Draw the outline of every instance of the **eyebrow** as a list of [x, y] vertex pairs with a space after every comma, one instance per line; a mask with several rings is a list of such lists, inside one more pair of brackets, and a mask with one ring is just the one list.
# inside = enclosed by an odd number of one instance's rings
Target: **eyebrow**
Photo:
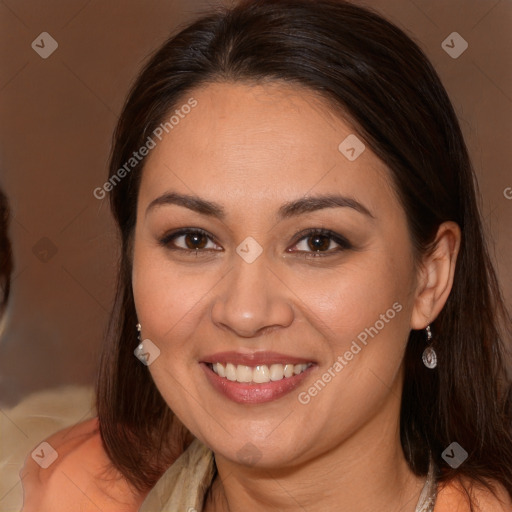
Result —
[[[327, 195], [305, 197], [284, 203], [278, 210], [278, 218], [283, 219], [327, 208], [340, 207], [347, 207], [352, 209], [373, 219], [375, 218], [368, 208], [353, 198], [341, 195], [333, 194]], [[196, 196], [172, 192], [168, 192], [153, 200], [147, 207], [145, 215], [147, 216], [149, 212], [159, 207], [167, 205], [176, 205], [184, 207], [203, 215], [211, 216], [224, 221], [226, 214], [225, 210], [220, 204], [206, 200]]]

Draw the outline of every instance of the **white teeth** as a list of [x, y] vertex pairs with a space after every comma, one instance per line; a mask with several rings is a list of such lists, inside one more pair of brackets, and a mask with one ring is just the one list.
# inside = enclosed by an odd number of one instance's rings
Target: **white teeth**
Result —
[[215, 373], [222, 377], [224, 377], [231, 381], [236, 381], [242, 383], [247, 383], [251, 382], [258, 383], [267, 383], [271, 381], [277, 381], [300, 374], [313, 364], [312, 363], [302, 364], [273, 364], [269, 366], [265, 365], [260, 365], [253, 367], [242, 365], [235, 365], [231, 363], [224, 365], [220, 363], [213, 363], [210, 366]]
[[252, 380], [257, 383], [266, 383], [270, 381], [270, 372], [268, 366], [264, 365], [259, 365], [261, 366], [256, 366], [256, 367], [253, 371], [253, 373]]
[[225, 372], [226, 378], [231, 381], [236, 381], [236, 368], [233, 364], [229, 363], [226, 365]]
[[225, 368], [220, 363], [216, 363], [214, 366], [214, 370], [219, 376], [223, 377], [227, 376], [225, 374]]
[[294, 372], [294, 365], [290, 364], [286, 364], [284, 367], [284, 375], [285, 377], [289, 377], [293, 376]]
[[[235, 379], [239, 382], [251, 382], [253, 373], [251, 368], [248, 366], [237, 365], [236, 370], [236, 375], [237, 379]], [[219, 363], [216, 364], [219, 365]]]
[[270, 367], [270, 380], [275, 381], [283, 379], [284, 375], [283, 369], [283, 365], [281, 364], [272, 364]]
[[301, 373], [304, 369], [304, 365], [300, 364], [296, 364], [298, 365], [294, 365], [294, 374], [296, 375]]

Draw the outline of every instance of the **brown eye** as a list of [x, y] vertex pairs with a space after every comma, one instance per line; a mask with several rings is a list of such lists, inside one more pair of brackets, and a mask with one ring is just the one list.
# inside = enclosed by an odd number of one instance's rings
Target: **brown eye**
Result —
[[337, 254], [345, 250], [353, 249], [352, 244], [344, 237], [336, 233], [329, 230], [316, 228], [307, 230], [299, 234], [300, 237], [293, 247], [291, 252], [303, 253], [306, 257], [327, 256]]
[[200, 233], [190, 233], [184, 236], [185, 243], [187, 247], [192, 250], [199, 249], [203, 249], [207, 245], [208, 239], [204, 234]]
[[331, 242], [330, 238], [324, 235], [314, 235], [316, 236], [311, 236], [307, 238], [308, 242], [308, 247], [313, 251], [324, 251], [328, 250]]
[[201, 251], [204, 252], [215, 250], [216, 251], [222, 250], [213, 240], [211, 236], [205, 231], [197, 229], [182, 229], [176, 232], [169, 233], [159, 240], [160, 245], [170, 250], [187, 252], [196, 254]]

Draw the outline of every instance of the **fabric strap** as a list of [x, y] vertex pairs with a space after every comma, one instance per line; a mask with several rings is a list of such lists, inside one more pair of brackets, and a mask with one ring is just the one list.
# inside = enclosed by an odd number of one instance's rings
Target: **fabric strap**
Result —
[[144, 501], [138, 512], [174, 512], [178, 511], [189, 512], [201, 512], [206, 491], [211, 484], [215, 472], [213, 452], [196, 438], [176, 461], [166, 471], [151, 490]]

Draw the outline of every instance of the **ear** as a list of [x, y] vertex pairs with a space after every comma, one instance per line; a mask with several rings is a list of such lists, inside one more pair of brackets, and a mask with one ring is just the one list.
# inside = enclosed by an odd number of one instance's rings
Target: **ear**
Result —
[[460, 227], [454, 222], [449, 221], [441, 224], [438, 229], [435, 240], [434, 249], [430, 254], [425, 255], [418, 270], [414, 305], [411, 318], [411, 329], [421, 330], [434, 321], [444, 306], [446, 302], [452, 287], [458, 253], [460, 248], [461, 234]]

